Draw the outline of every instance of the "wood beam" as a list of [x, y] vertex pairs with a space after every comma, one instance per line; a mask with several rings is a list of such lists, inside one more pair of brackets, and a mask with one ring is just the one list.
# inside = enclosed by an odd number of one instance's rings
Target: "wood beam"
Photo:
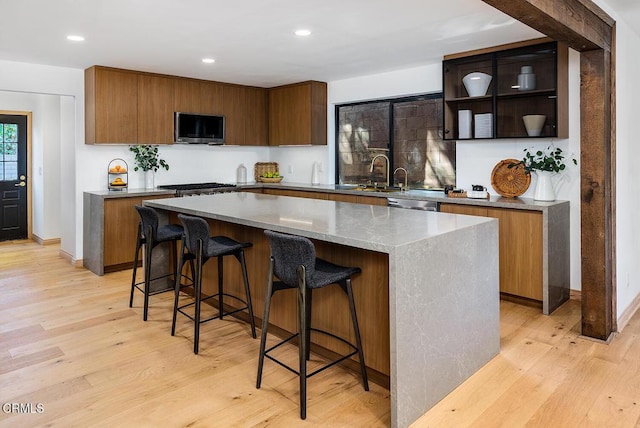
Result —
[[581, 53], [581, 207], [582, 334], [606, 341], [616, 328], [616, 305], [615, 176], [616, 149], [615, 144], [615, 21], [590, 0], [481, 0], [493, 7], [556, 40], [565, 43]]
[[566, 43], [572, 48], [580, 52], [595, 49], [603, 49], [609, 51], [611, 47], [611, 31], [614, 21], [609, 16], [590, 0], [482, 0], [486, 3], [508, 15], [554, 39]]
[[582, 284], [582, 334], [606, 341], [614, 328], [614, 316], [613, 311], [615, 299], [613, 295], [614, 261], [612, 254], [615, 236], [613, 229], [612, 171], [611, 104], [611, 53], [601, 49], [581, 53], [581, 204]]

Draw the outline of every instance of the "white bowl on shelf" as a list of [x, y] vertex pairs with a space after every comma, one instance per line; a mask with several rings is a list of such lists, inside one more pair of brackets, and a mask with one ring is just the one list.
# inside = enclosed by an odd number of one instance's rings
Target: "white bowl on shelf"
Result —
[[486, 94], [492, 79], [492, 76], [485, 73], [479, 72], [472, 72], [463, 77], [462, 81], [466, 89], [469, 96], [474, 97], [487, 95]]
[[546, 120], [546, 115], [526, 115], [522, 117], [528, 136], [532, 137], [536, 137], [541, 135], [542, 130]]

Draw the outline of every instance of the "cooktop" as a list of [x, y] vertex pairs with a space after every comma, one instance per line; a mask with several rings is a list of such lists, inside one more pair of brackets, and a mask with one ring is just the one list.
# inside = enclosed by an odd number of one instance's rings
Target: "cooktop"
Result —
[[198, 183], [186, 184], [164, 185], [159, 185], [158, 188], [174, 190], [191, 190], [208, 189], [221, 188], [223, 187], [232, 188], [237, 186], [234, 184], [230, 184], [222, 183], [213, 182], [209, 183]]

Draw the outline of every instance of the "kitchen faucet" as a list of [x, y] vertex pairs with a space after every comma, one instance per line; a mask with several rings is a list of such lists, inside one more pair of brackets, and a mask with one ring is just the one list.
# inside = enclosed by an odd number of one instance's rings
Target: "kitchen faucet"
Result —
[[386, 186], [388, 189], [390, 182], [390, 161], [388, 157], [386, 155], [382, 154], [377, 154], [379, 155], [374, 156], [372, 160], [371, 161], [370, 168], [370, 172], [373, 173], [375, 160], [380, 157], [384, 158], [386, 161]]
[[404, 186], [401, 187], [401, 191], [406, 191], [408, 187], [408, 173], [406, 169], [401, 167], [399, 167], [394, 170], [393, 175], [395, 178], [395, 174], [399, 171], [404, 171], [405, 176], [404, 181]]

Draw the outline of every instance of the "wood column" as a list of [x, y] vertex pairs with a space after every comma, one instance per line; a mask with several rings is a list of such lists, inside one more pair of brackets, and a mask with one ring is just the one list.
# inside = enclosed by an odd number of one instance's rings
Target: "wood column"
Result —
[[582, 334], [606, 341], [616, 328], [615, 261], [615, 124], [615, 87], [614, 82], [615, 58], [613, 54], [615, 21], [591, 0], [482, 0], [491, 6], [556, 40], [565, 43], [581, 53], [581, 161], [581, 200]]
[[581, 53], [581, 190], [582, 300], [582, 331], [583, 335], [606, 340], [615, 328], [614, 258], [612, 252], [615, 246], [615, 235], [613, 229], [614, 202], [612, 196], [613, 183], [611, 165], [613, 154], [611, 132], [611, 52], [599, 49]]

